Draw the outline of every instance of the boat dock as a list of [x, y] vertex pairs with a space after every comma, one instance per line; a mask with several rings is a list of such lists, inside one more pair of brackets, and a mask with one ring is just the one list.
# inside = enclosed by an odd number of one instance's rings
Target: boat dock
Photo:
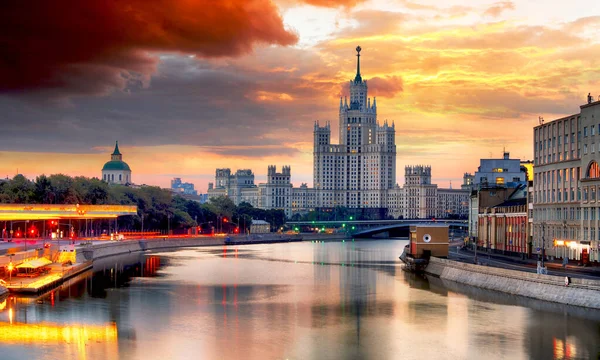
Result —
[[58, 263], [55, 263], [48, 265], [49, 271], [47, 274], [35, 277], [14, 277], [4, 286], [12, 293], [38, 294], [56, 287], [65, 281], [87, 270], [92, 268], [92, 261], [88, 261], [84, 263], [80, 263], [68, 266], [64, 266]]

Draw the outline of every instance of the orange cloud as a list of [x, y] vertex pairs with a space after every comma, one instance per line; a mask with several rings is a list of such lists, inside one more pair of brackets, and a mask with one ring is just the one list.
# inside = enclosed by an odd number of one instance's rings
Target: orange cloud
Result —
[[398, 76], [390, 76], [386, 77], [377, 77], [373, 78], [368, 81], [370, 95], [391, 98], [403, 91], [403, 83], [402, 79]]
[[255, 96], [256, 100], [261, 101], [291, 101], [294, 99], [289, 94], [285, 93], [276, 93], [265, 91], [258, 91]]
[[502, 1], [496, 3], [492, 6], [487, 9], [484, 13], [484, 15], [495, 17], [497, 17], [503, 12], [509, 10], [515, 10], [515, 6], [513, 2], [511, 1]]
[[275, 0], [280, 5], [292, 5], [300, 3], [304, 3], [310, 5], [319, 7], [332, 8], [343, 7], [350, 8], [354, 7], [359, 4], [364, 2], [367, 0]]
[[4, 40], [3, 45], [0, 49], [0, 91], [20, 91], [24, 90], [66, 88], [75, 93], [101, 93], [113, 88], [122, 89], [132, 81], [142, 80], [154, 71], [158, 59], [148, 52], [181, 52], [207, 57], [237, 56], [250, 52], [255, 44], [291, 45], [297, 41], [297, 36], [285, 29], [276, 7], [268, 0], [241, 0], [223, 1], [201, 0], [126, 0], [114, 1], [92, 0], [61, 0], [37, 3], [34, 10], [25, 2], [9, 0], [3, 3], [0, 15], [0, 25]]
[[325, 7], [336, 7], [340, 6], [351, 7], [355, 6], [360, 3], [364, 2], [366, 0], [304, 0], [302, 1], [310, 5]]

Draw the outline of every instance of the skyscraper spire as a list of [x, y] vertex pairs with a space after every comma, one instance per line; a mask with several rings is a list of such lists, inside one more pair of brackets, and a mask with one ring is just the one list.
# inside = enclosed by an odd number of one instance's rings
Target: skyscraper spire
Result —
[[357, 82], [361, 82], [362, 80], [362, 78], [360, 72], [360, 51], [363, 49], [359, 46], [356, 47], [357, 55], [357, 72], [354, 81]]

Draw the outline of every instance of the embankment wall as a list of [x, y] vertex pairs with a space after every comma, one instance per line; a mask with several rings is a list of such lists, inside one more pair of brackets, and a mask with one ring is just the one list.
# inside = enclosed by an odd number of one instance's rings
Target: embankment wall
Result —
[[[155, 250], [172, 249], [184, 247], [211, 246], [216, 246], [225, 245], [226, 237], [197, 237], [199, 238], [161, 239], [135, 240], [130, 240], [119, 242], [110, 242], [99, 244], [77, 247], [77, 262], [82, 262], [111, 256], [121, 254], [150, 250]], [[230, 236], [231, 245], [236, 245], [235, 242], [242, 242], [246, 244], [274, 243], [290, 241], [298, 241], [300, 237], [304, 240], [319, 239], [341, 239], [346, 238], [334, 236], [342, 234], [314, 234], [318, 236], [310, 236], [306, 239], [304, 234], [300, 235], [272, 234], [256, 234], [248, 236], [244, 235]]]
[[481, 288], [552, 302], [585, 307], [600, 309], [600, 281], [580, 278], [571, 278], [569, 285], [565, 285], [565, 277], [539, 274], [464, 263], [440, 258], [431, 258], [425, 272], [443, 279]]

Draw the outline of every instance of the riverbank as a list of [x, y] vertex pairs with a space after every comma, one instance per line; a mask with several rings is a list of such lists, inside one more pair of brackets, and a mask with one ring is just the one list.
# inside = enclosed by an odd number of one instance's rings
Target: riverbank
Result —
[[[55, 287], [69, 279], [91, 268], [94, 261], [118, 255], [147, 251], [159, 251], [190, 247], [261, 244], [270, 243], [293, 242], [303, 241], [305, 234], [285, 234], [269, 233], [269, 234], [235, 235], [224, 237], [205, 236], [192, 238], [160, 238], [120, 241], [116, 242], [112, 241], [92, 244], [88, 243], [75, 246], [72, 251], [57, 253], [51, 256], [48, 249], [43, 249], [43, 256], [54, 259], [55, 263], [49, 266], [49, 273], [41, 276], [33, 277], [13, 277], [11, 283], [6, 286], [6, 291], [18, 293], [39, 293]], [[26, 253], [16, 253], [13, 260], [23, 260], [27, 258], [36, 258], [41, 256], [36, 249]], [[344, 238], [330, 234], [307, 234], [307, 240]], [[60, 260], [63, 255], [68, 255], [73, 265], [65, 267]], [[0, 296], [2, 293], [2, 288], [0, 288]]]
[[565, 284], [565, 277], [549, 275], [542, 275], [520, 271], [463, 263], [451, 260], [432, 257], [424, 272], [442, 279], [472, 286], [535, 299], [564, 304], [591, 308], [600, 309], [600, 281], [596, 280], [577, 278], [569, 278], [569, 283]]

